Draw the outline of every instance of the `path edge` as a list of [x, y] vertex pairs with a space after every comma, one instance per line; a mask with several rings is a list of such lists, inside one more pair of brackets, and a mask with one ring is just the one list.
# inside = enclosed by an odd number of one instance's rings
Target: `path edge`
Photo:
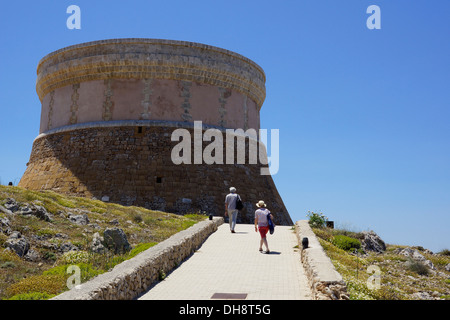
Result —
[[[319, 241], [310, 226], [308, 220], [298, 220], [295, 225], [295, 229], [299, 245], [301, 259], [311, 290], [313, 294], [314, 300], [348, 300], [349, 296], [347, 292], [347, 286], [341, 275], [336, 270], [331, 260], [326, 254]], [[303, 247], [302, 242], [303, 238], [308, 238], [308, 244], [307, 249]]]
[[167, 274], [183, 262], [183, 260], [189, 256], [202, 245], [204, 241], [224, 223], [223, 217], [213, 217], [213, 219], [199, 222], [187, 229], [179, 232], [169, 238], [146, 250], [136, 256], [117, 265], [110, 271], [102, 274], [51, 299], [52, 300], [131, 300], [136, 298], [145, 292], [165, 274]]

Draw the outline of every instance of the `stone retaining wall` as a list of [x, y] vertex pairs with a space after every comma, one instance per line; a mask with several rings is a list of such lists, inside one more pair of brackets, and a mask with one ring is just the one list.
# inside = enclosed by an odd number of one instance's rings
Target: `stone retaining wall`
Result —
[[200, 222], [191, 227], [176, 234], [168, 239], [141, 253], [135, 257], [120, 264], [115, 267], [111, 271], [98, 276], [83, 284], [59, 295], [51, 300], [129, 300], [134, 299], [144, 292], [164, 274], [168, 273], [179, 265], [185, 259], [195, 251], [207, 238], [211, 234], [223, 223], [223, 218], [214, 217], [212, 221], [208, 220]]
[[[336, 270], [329, 257], [327, 256], [310, 226], [308, 220], [301, 220], [296, 222], [296, 232], [301, 252], [301, 259], [315, 300], [348, 300], [348, 296], [346, 284], [341, 275]], [[303, 249], [302, 244], [302, 240], [304, 237], [308, 238], [308, 248]]]

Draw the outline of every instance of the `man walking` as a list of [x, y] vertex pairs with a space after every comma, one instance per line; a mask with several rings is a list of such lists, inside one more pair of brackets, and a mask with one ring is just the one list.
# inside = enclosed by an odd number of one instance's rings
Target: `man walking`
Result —
[[238, 211], [236, 208], [236, 203], [239, 196], [236, 192], [236, 188], [232, 187], [229, 189], [230, 193], [226, 196], [225, 201], [225, 216], [229, 216], [229, 219], [230, 229], [232, 233], [235, 233], [234, 229], [235, 229], [236, 222]]

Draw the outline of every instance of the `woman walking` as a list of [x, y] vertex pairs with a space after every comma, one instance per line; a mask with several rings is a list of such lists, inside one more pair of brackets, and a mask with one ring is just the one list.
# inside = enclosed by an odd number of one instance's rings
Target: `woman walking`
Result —
[[260, 232], [261, 237], [259, 251], [262, 252], [263, 250], [263, 244], [265, 245], [266, 249], [266, 253], [270, 253], [266, 236], [269, 229], [268, 217], [269, 215], [273, 222], [273, 217], [270, 212], [266, 207], [266, 204], [261, 199], [256, 205], [259, 209], [258, 208], [255, 212], [255, 232]]

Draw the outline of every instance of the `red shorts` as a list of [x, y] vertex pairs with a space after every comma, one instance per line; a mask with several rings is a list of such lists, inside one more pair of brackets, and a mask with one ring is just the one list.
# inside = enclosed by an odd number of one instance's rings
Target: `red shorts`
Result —
[[266, 238], [266, 235], [269, 230], [269, 227], [267, 226], [265, 227], [262, 226], [258, 227], [261, 237], [262, 238]]

